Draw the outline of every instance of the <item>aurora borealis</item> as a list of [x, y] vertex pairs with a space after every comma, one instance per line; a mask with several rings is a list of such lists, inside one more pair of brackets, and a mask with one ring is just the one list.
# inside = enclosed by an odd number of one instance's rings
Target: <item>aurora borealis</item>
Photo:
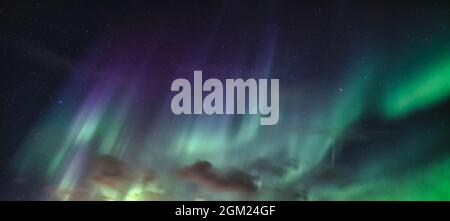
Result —
[[[18, 6], [11, 2], [2, 7], [2, 63], [1, 68], [5, 126], [2, 126], [2, 158], [9, 174], [3, 180], [1, 197], [7, 199], [70, 200], [450, 200], [450, 6], [444, 1], [381, 3], [363, 3], [350, 1], [306, 3], [267, 1], [248, 1], [186, 2], [177, 1], [166, 4], [93, 5], [75, 4]], [[279, 78], [280, 114], [276, 125], [260, 125], [260, 115], [174, 115], [169, 106], [174, 93], [170, 91], [170, 83], [177, 78], [193, 79], [193, 70], [203, 70], [203, 77], [223, 80], [229, 78]]]

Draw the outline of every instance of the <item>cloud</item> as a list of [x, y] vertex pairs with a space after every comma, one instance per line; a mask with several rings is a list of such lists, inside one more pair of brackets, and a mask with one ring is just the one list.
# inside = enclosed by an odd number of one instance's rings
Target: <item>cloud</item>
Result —
[[106, 155], [102, 155], [97, 158], [94, 165], [91, 176], [90, 175], [90, 180], [96, 183], [108, 186], [117, 189], [131, 182], [132, 177], [128, 174], [130, 173], [126, 167], [124, 162], [115, 157]]
[[259, 157], [257, 158], [249, 164], [249, 170], [258, 174], [264, 174], [276, 176], [281, 176], [285, 174], [289, 169], [296, 169], [298, 162], [294, 159], [289, 158], [285, 152], [281, 151], [271, 155], [271, 157]]
[[253, 177], [247, 173], [243, 171], [239, 170], [233, 170], [225, 172], [217, 170], [210, 162], [206, 161], [199, 161], [191, 165], [185, 167], [176, 172], [180, 178], [191, 181], [199, 185], [202, 185], [214, 190], [218, 191], [237, 192], [243, 194], [251, 194], [256, 192], [257, 188], [253, 181]]
[[[108, 155], [100, 155], [93, 158], [91, 163], [87, 164], [85, 174], [77, 185], [72, 188], [68, 189], [53, 186], [47, 187], [45, 191], [49, 194], [51, 198], [59, 199], [80, 200], [122, 200], [126, 198], [134, 200], [143, 200], [147, 199], [156, 200], [166, 200], [167, 198], [163, 188], [159, 186], [158, 174], [153, 169], [142, 169], [130, 168], [126, 162], [114, 156]], [[96, 191], [99, 187], [108, 189], [110, 193], [115, 193], [110, 195]], [[140, 190], [133, 189], [134, 186], [139, 186]]]

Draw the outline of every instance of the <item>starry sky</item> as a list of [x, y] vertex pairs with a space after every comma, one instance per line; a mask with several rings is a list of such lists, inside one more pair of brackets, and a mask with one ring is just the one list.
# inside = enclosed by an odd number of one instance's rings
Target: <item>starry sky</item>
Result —
[[[0, 199], [7, 200], [450, 200], [450, 116], [450, 4], [445, 1], [405, 1], [383, 2], [339, 1], [185, 1], [106, 3], [92, 2], [64, 3], [32, 1], [8, 1], [0, 3], [0, 90], [2, 123], [0, 127]], [[203, 78], [275, 78], [280, 80], [280, 117], [277, 125], [261, 126], [257, 115], [175, 115], [170, 111], [170, 101], [175, 94], [170, 91], [170, 83], [177, 78], [193, 79], [193, 70], [203, 70]]]

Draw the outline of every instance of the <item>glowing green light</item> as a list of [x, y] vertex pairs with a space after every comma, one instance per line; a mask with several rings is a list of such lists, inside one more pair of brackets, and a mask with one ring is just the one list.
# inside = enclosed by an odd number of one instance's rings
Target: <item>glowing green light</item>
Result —
[[387, 90], [386, 98], [384, 104], [384, 110], [385, 116], [392, 118], [404, 116], [414, 111], [426, 108], [442, 101], [450, 96], [450, 57], [447, 58], [435, 65], [414, 75], [413, 73], [411, 76], [411, 80], [403, 83], [391, 90]]

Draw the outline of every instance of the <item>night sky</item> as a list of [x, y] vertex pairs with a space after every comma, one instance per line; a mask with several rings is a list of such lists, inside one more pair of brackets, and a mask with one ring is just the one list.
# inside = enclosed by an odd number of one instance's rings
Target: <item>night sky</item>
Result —
[[[351, 1], [185, 1], [100, 3], [96, 2], [62, 3], [38, 1], [7, 1], [0, 3], [0, 74], [1, 78], [0, 173], [0, 199], [7, 200], [450, 200], [450, 4], [446, 1], [381, 1], [373, 2]], [[175, 94], [170, 91], [171, 82], [177, 78], [193, 79], [193, 70], [202, 70], [204, 78], [256, 78], [275, 78], [280, 80], [280, 119], [277, 125], [260, 126], [258, 115], [174, 115], [170, 109], [170, 101]]]

